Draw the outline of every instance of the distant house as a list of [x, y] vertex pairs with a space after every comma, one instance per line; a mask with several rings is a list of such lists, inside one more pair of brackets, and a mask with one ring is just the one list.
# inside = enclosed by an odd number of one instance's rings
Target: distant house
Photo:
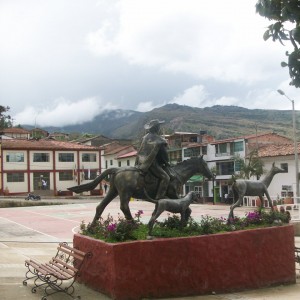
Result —
[[[103, 164], [103, 168], [106, 169], [114, 167], [120, 167], [127, 166], [134, 163], [133, 162], [131, 158], [130, 160], [129, 157], [133, 157], [135, 152], [136, 154], [136, 149], [131, 145], [127, 146], [121, 145], [117, 142], [113, 142], [102, 146], [104, 150], [103, 155], [102, 153]], [[126, 155], [128, 155], [128, 159], [125, 159]]]
[[19, 194], [31, 192], [40, 192], [42, 179], [47, 182], [47, 189], [50, 195], [61, 195], [70, 193], [67, 189], [68, 187], [84, 183], [95, 178], [100, 173], [101, 167], [100, 148], [60, 141], [43, 139], [39, 140], [32, 139], [30, 140], [11, 139], [1, 140], [1, 156], [2, 160], [1, 179], [1, 193], [8, 189], [9, 194]]
[[[202, 148], [203, 146], [203, 154], [207, 154], [206, 153], [207, 144], [214, 141], [214, 139], [212, 136], [208, 135], [206, 131], [200, 131], [200, 133], [180, 132], [176, 132], [173, 134], [164, 136], [168, 142], [169, 150], [168, 150], [170, 161], [171, 163], [175, 164], [185, 159], [182, 154], [182, 148], [195, 148], [198, 155], [202, 154]], [[189, 155], [185, 154], [188, 156], [196, 156], [194, 155]], [[200, 144], [202, 147], [199, 148]], [[198, 154], [198, 150], [200, 150], [199, 152]]]
[[30, 131], [27, 130], [22, 128], [16, 127], [12, 127], [10, 128], [5, 128], [1, 130], [1, 134], [2, 134], [8, 137], [19, 139], [29, 139], [30, 137]]
[[133, 151], [118, 155], [116, 158], [118, 162], [118, 166], [123, 167], [130, 166], [134, 166], [136, 161], [137, 152], [138, 151], [134, 150]]
[[77, 139], [72, 141], [73, 142], [82, 144], [87, 145], [98, 147], [109, 143], [113, 142], [113, 140], [109, 138], [102, 135], [96, 135], [98, 136], [88, 137], [81, 137]]
[[31, 130], [30, 131], [30, 137], [35, 139], [39, 139], [48, 137], [49, 136], [49, 132], [45, 130], [39, 128], [35, 128]]
[[48, 136], [48, 138], [51, 138], [57, 140], [69, 140], [69, 134], [65, 133], [57, 132], [53, 132], [55, 133], [50, 133]]

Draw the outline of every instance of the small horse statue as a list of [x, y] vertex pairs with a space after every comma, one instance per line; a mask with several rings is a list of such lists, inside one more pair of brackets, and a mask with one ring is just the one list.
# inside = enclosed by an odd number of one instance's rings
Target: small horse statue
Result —
[[234, 218], [233, 210], [242, 203], [244, 196], [258, 196], [261, 201], [261, 209], [264, 205], [264, 201], [263, 196], [266, 195], [270, 207], [273, 211], [273, 205], [267, 189], [269, 186], [274, 176], [279, 173], [286, 173], [286, 170], [279, 168], [275, 166], [275, 162], [273, 162], [271, 169], [262, 180], [255, 181], [253, 180], [246, 180], [240, 179], [234, 180], [234, 184], [233, 182], [232, 187], [234, 202], [237, 197], [238, 200], [230, 207], [230, 211], [228, 219], [229, 220]]
[[[131, 197], [144, 200], [149, 201], [144, 193], [144, 189], [146, 189], [149, 195], [154, 198], [155, 197], [158, 185], [158, 179], [149, 172], [145, 175], [137, 167], [126, 167], [122, 168], [111, 168], [106, 170], [94, 180], [88, 183], [68, 188], [71, 192], [79, 193], [92, 190], [104, 179], [110, 176], [110, 188], [106, 195], [96, 208], [96, 212], [93, 220], [92, 225], [100, 218], [107, 205], [115, 198], [119, 195], [120, 199], [120, 208], [126, 219], [130, 220], [133, 219], [129, 206], [129, 202]], [[171, 199], [178, 199], [180, 190], [183, 184], [192, 176], [199, 173], [210, 179], [212, 178], [212, 174], [207, 165], [206, 161], [205, 161], [202, 156], [183, 161], [172, 167], [172, 172], [174, 175], [170, 182], [165, 196]]]

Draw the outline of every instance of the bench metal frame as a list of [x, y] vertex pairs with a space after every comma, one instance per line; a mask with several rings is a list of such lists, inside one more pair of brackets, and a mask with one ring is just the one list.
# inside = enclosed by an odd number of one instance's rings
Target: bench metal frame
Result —
[[34, 281], [34, 287], [31, 288], [32, 293], [36, 293], [37, 288], [42, 287], [44, 288], [44, 295], [40, 300], [47, 300], [47, 296], [62, 292], [68, 295], [74, 299], [80, 299], [80, 295], [74, 298], [73, 294], [75, 290], [74, 285], [76, 278], [80, 276], [80, 270], [85, 260], [93, 255], [90, 252], [86, 253], [71, 247], [67, 243], [59, 243], [56, 255], [47, 263], [41, 263], [33, 259], [25, 260], [25, 265], [28, 269], [25, 275], [25, 279], [22, 284], [26, 286], [28, 280], [33, 279]]

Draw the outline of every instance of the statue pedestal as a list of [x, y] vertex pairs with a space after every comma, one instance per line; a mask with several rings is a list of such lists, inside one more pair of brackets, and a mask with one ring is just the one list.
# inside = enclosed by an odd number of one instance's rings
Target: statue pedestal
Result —
[[78, 281], [115, 299], [136, 299], [145, 298], [178, 297], [216, 293], [223, 293], [265, 287], [273, 285], [291, 284], [296, 282], [294, 255], [294, 229], [292, 225], [273, 227], [194, 237], [160, 239], [112, 244], [78, 234], [74, 234], [74, 247], [84, 251], [91, 251], [93, 255], [92, 259], [86, 261]]

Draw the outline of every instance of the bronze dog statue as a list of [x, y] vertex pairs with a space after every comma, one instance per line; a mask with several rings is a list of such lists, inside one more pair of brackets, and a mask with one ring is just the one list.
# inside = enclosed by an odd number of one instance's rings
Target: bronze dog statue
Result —
[[176, 199], [165, 199], [155, 200], [150, 197], [146, 191], [144, 191], [146, 196], [150, 202], [155, 203], [155, 208], [148, 224], [149, 231], [149, 235], [151, 235], [154, 224], [157, 218], [165, 211], [167, 211], [173, 213], [180, 213], [181, 217], [181, 224], [182, 226], [186, 226], [187, 221], [191, 214], [191, 210], [189, 206], [192, 202], [196, 202], [197, 198], [197, 197], [196, 193], [192, 191], [187, 194], [184, 198]]

